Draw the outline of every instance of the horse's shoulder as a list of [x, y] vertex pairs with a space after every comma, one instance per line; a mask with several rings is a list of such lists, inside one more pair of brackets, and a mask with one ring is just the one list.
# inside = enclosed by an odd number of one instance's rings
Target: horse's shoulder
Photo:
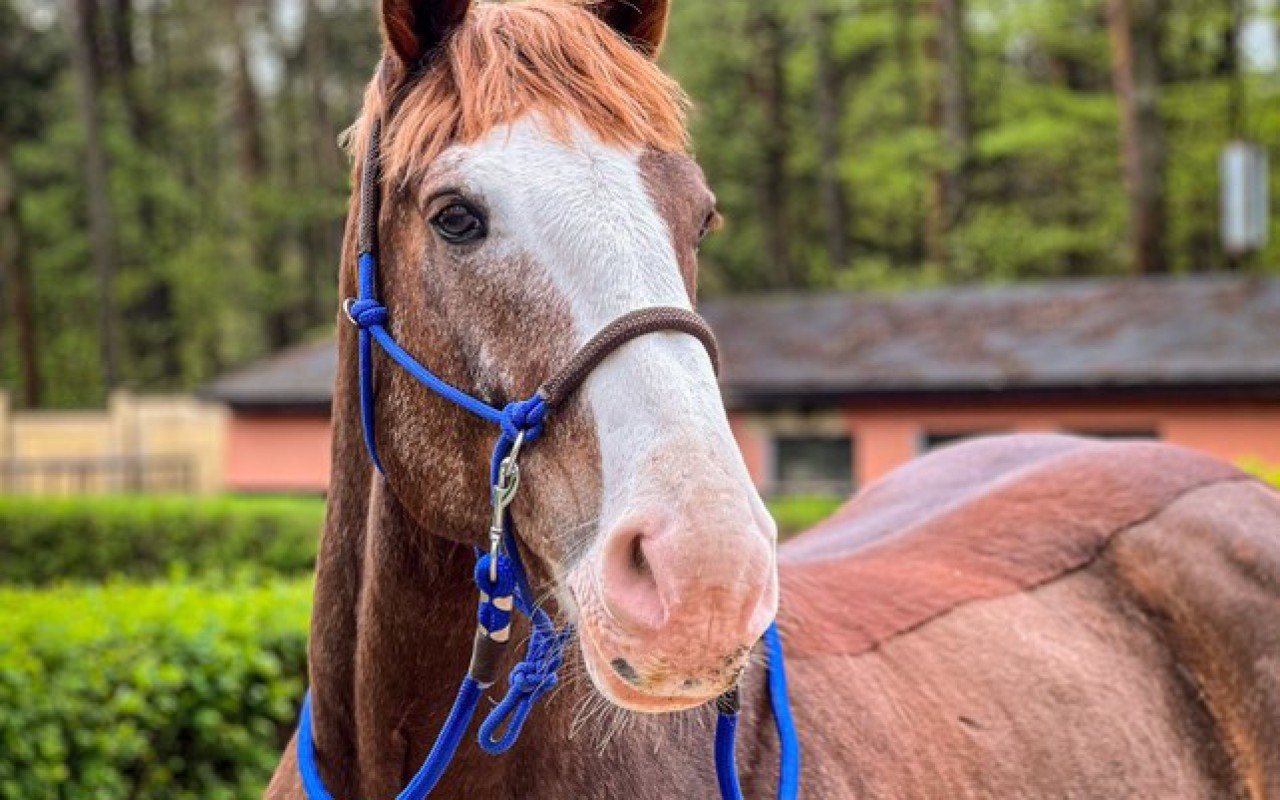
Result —
[[1148, 518], [1185, 493], [1202, 485], [1243, 477], [1234, 467], [1184, 449], [1148, 442], [1105, 442], [1053, 435], [991, 437], [939, 450], [874, 483], [819, 526], [786, 544], [780, 551], [781, 623], [791, 648], [800, 654], [859, 653], [967, 602], [1006, 595], [1044, 583], [1092, 561], [1115, 533]]

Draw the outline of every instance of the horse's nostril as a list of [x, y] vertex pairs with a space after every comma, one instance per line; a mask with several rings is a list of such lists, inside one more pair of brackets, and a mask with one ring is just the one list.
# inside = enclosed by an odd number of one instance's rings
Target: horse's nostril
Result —
[[666, 607], [658, 584], [667, 562], [655, 556], [652, 537], [648, 530], [638, 525], [628, 525], [610, 533], [607, 537], [600, 567], [602, 571], [602, 598], [611, 617], [630, 633], [651, 632], [661, 627], [666, 616]]
[[632, 685], [639, 685], [640, 681], [639, 675], [629, 662], [622, 658], [615, 658], [609, 663], [614, 670], [623, 680]]
[[647, 558], [643, 549], [643, 536], [636, 536], [631, 543], [631, 563], [633, 568], [637, 574], [646, 577], [651, 576], [651, 569]]

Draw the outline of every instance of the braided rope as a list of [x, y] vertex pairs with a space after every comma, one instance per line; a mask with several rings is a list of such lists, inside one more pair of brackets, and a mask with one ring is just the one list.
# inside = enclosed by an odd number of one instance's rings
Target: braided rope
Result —
[[618, 317], [592, 336], [554, 377], [544, 383], [538, 392], [552, 409], [558, 406], [580, 385], [601, 362], [627, 342], [651, 333], [667, 331], [686, 333], [698, 339], [705, 347], [715, 372], [719, 374], [719, 348], [713, 332], [704, 319], [693, 311], [676, 307], [650, 307], [629, 312]]

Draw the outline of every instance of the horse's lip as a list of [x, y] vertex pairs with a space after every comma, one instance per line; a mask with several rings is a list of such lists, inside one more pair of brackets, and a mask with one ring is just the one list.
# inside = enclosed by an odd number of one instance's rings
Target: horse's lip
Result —
[[595, 666], [606, 663], [589, 635], [580, 629], [578, 637], [583, 651], [583, 658], [592, 681], [607, 700], [627, 710], [643, 713], [665, 713], [689, 710], [710, 702], [717, 694], [699, 698], [684, 695], [661, 695], [644, 692], [624, 682], [606, 667]]

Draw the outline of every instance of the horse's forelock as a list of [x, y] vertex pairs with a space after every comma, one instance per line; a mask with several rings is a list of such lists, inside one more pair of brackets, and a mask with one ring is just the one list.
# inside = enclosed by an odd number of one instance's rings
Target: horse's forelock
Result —
[[404, 77], [391, 68], [386, 59], [367, 89], [361, 116], [354, 127], [352, 155], [365, 152], [373, 119], [386, 118], [381, 157], [383, 177], [394, 185], [423, 173], [448, 145], [474, 143], [496, 128], [536, 112], [557, 138], [568, 143], [572, 126], [579, 123], [607, 144], [678, 153], [689, 148], [685, 120], [690, 101], [676, 82], [579, 3], [568, 0], [534, 0], [516, 5], [486, 3], [475, 6], [467, 19], [427, 61], [420, 72]]

